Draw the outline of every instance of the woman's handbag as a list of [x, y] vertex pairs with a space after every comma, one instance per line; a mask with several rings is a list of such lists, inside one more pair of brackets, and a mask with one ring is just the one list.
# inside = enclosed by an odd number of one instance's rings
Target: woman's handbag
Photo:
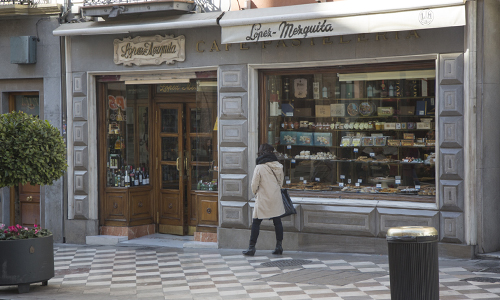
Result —
[[[294, 207], [290, 197], [288, 193], [287, 189], [282, 188], [281, 191], [282, 199], [285, 210], [285, 213], [279, 217], [285, 217], [297, 213], [295, 208]], [[278, 183], [278, 186], [280, 186], [279, 181], [273, 170], [270, 168]]]

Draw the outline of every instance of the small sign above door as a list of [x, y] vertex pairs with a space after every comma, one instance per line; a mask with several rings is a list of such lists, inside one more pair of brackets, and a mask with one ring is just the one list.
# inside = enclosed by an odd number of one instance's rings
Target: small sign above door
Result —
[[167, 35], [163, 36], [159, 35], [148, 37], [123, 38], [123, 40], [115, 39], [114, 42], [114, 64], [124, 64], [125, 66], [140, 65], [159, 65], [165, 62], [167, 64], [171, 64], [177, 61], [185, 61], [185, 37], [181, 36], [175, 37]]

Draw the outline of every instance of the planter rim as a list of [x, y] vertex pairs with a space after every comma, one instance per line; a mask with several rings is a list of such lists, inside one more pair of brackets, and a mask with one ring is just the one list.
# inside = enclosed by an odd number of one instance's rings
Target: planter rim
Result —
[[53, 236], [53, 234], [51, 234], [46, 236], [33, 238], [21, 239], [0, 239], [0, 242], [7, 241], [14, 241], [29, 240], [33, 240], [47, 238]]

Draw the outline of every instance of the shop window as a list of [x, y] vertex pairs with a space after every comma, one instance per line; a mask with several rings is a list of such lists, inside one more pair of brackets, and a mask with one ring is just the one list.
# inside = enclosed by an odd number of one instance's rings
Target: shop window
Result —
[[325, 69], [290, 70], [261, 73], [261, 118], [260, 143], [266, 142], [274, 146], [285, 173], [285, 186], [296, 195], [320, 197], [402, 200], [435, 202], [436, 189], [435, 166], [436, 157], [435, 72], [433, 60], [425, 62], [381, 65], [347, 66]]
[[126, 85], [123, 83], [115, 82], [104, 84], [105, 96], [107, 103], [105, 111], [107, 133], [106, 138], [107, 166], [106, 170], [107, 182], [107, 187], [130, 187], [149, 184], [149, 161], [150, 157], [148, 116], [149, 112], [149, 85]]

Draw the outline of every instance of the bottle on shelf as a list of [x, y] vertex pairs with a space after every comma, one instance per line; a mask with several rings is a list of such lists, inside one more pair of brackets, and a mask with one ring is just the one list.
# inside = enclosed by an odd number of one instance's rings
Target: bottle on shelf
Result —
[[328, 88], [325, 86], [323, 86], [322, 91], [322, 97], [324, 98], [328, 98]]
[[135, 175], [133, 169], [132, 165], [131, 167], [130, 165], [130, 172], [129, 174], [130, 178], [130, 182], [131, 186], [135, 186], [135, 180], [134, 182]]
[[367, 91], [367, 97], [373, 97], [373, 88], [371, 84], [368, 84]]
[[121, 141], [121, 136], [118, 136], [116, 140], [115, 141], [114, 149], [116, 150], [120, 150], [122, 148]]
[[128, 170], [125, 170], [125, 187], [130, 187], [130, 177], [128, 175]]
[[382, 97], [387, 97], [388, 93], [386, 85], [384, 81], [385, 80], [382, 80], [380, 88], [381, 88], [380, 95]]
[[283, 99], [285, 100], [289, 100], [290, 94], [290, 85], [289, 78], [287, 77], [284, 78], [283, 87]]
[[139, 167], [139, 185], [144, 185], [143, 180], [143, 173], [141, 169]]
[[136, 169], [134, 179], [134, 186], [139, 186], [139, 174], [138, 169]]
[[394, 85], [393, 87], [392, 82], [389, 86], [389, 97], [394, 97]]
[[276, 79], [274, 76], [270, 76], [269, 78], [270, 92], [270, 101], [273, 102], [278, 102], [278, 90], [276, 84]]

